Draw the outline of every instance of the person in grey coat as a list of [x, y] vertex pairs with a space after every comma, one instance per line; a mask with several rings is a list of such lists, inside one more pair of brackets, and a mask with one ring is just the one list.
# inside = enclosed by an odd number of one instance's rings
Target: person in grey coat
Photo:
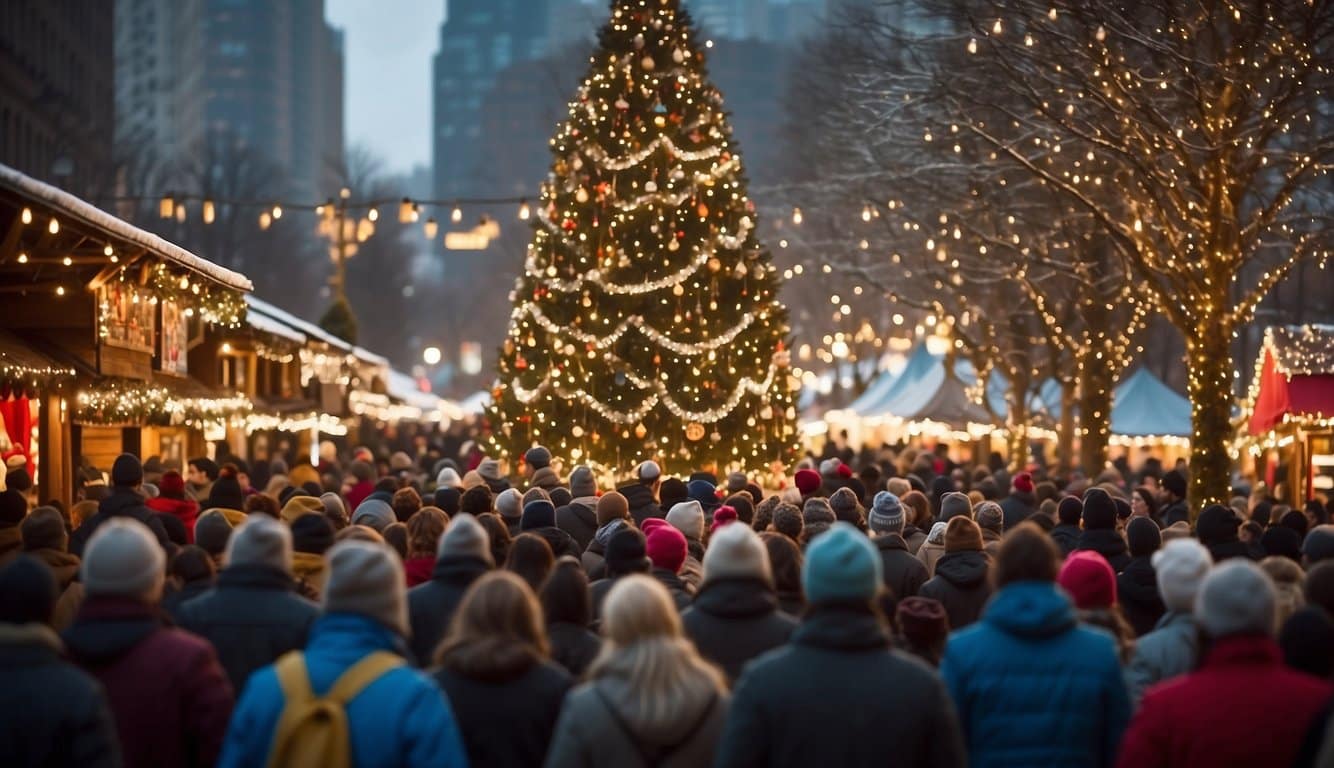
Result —
[[726, 721], [730, 701], [722, 672], [701, 658], [683, 633], [680, 618], [666, 588], [650, 577], [632, 574], [617, 580], [606, 598], [603, 614], [604, 647], [587, 672], [587, 682], [572, 690], [565, 701], [545, 763], [546, 768], [621, 768], [637, 766], [680, 768], [708, 765]]
[[1132, 704], [1137, 706], [1147, 688], [1166, 679], [1190, 672], [1196, 667], [1200, 651], [1199, 634], [1192, 614], [1196, 593], [1213, 564], [1207, 549], [1195, 539], [1178, 539], [1169, 542], [1152, 557], [1160, 593], [1167, 610], [1154, 629], [1137, 640], [1133, 656], [1126, 670], [1127, 685]]

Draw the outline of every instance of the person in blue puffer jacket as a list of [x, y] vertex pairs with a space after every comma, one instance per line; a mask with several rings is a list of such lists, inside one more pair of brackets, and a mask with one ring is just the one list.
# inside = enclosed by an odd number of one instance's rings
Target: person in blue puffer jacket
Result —
[[[408, 626], [403, 570], [395, 553], [382, 543], [348, 540], [329, 551], [329, 574], [324, 593], [324, 615], [313, 624], [304, 656], [314, 695], [324, 695], [342, 673], [372, 652], [384, 650], [403, 657]], [[467, 760], [458, 727], [447, 699], [432, 679], [406, 663], [383, 674], [350, 700], [346, 708], [351, 754], [356, 768], [385, 768], [417, 766], [467, 767]], [[257, 670], [250, 678], [230, 720], [219, 764], [220, 768], [267, 765], [276, 728], [286, 702], [273, 665]]]
[[1113, 639], [1107, 632], [1079, 625], [1071, 599], [1055, 584], [1061, 556], [1050, 538], [1035, 526], [1024, 524], [1012, 531], [1003, 542], [992, 570], [997, 590], [978, 622], [950, 637], [939, 669], [955, 703], [972, 767], [1041, 766], [1048, 768], [1113, 766], [1130, 714], [1130, 704]]

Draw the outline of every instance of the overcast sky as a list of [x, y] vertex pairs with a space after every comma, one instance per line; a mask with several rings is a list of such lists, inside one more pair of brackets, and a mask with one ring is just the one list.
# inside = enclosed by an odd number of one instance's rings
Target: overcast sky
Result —
[[365, 143], [386, 160], [386, 170], [406, 172], [417, 164], [429, 166], [431, 159], [431, 60], [437, 46], [438, 30], [444, 14], [444, 0], [327, 0], [326, 14], [330, 23], [343, 29], [345, 37], [346, 101], [345, 105], [347, 144]]

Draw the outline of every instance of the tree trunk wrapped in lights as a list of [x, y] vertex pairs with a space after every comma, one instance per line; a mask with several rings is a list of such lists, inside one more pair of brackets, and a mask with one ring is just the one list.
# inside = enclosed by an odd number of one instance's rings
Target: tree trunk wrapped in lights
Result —
[[534, 232], [524, 270], [512, 294], [511, 327], [502, 349], [490, 416], [494, 454], [513, 457], [539, 442], [567, 461], [621, 469], [650, 456], [674, 470], [704, 466], [760, 468], [790, 457], [796, 447], [795, 418], [785, 352], [786, 310], [776, 299], [777, 281], [769, 256], [756, 238], [756, 215], [719, 92], [706, 78], [703, 51], [678, 0], [615, 0], [587, 75], [571, 103], [569, 117], [550, 141], [554, 162], [534, 216]]

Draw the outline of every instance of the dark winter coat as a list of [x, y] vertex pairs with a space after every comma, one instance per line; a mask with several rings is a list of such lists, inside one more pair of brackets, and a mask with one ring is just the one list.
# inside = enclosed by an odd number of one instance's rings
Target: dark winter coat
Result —
[[601, 648], [601, 639], [586, 627], [566, 622], [554, 622], [547, 625], [547, 637], [552, 661], [562, 667], [574, 678], [581, 677]]
[[577, 558], [581, 558], [583, 550], [570, 534], [558, 527], [541, 527], [522, 531], [520, 533], [532, 533], [545, 539], [552, 549], [554, 557], [558, 559], [566, 555]]
[[1081, 534], [1076, 551], [1093, 551], [1104, 556], [1114, 572], [1118, 573], [1125, 569], [1131, 559], [1124, 539], [1115, 529], [1095, 529], [1093, 530], [1084, 530]]
[[733, 707], [713, 764], [719, 768], [833, 766], [848, 768], [894, 765], [942, 768], [964, 765], [965, 759], [955, 714], [941, 679], [920, 661], [891, 649], [887, 628], [863, 607], [818, 605], [794, 632], [790, 643], [763, 656], [748, 665], [734, 689]]
[[1118, 601], [1127, 620], [1134, 630], [1137, 637], [1152, 631], [1165, 612], [1166, 608], [1159, 593], [1154, 569], [1149, 556], [1133, 558], [1123, 571], [1117, 577], [1117, 589]]
[[897, 600], [917, 595], [921, 587], [929, 578], [925, 566], [909, 550], [907, 543], [900, 534], [890, 533], [872, 539], [881, 557], [883, 582], [891, 591]]
[[581, 563], [590, 582], [600, 579], [605, 577], [605, 546], [595, 538], [589, 544], [580, 557]]
[[112, 490], [109, 496], [101, 501], [97, 512], [70, 535], [68, 549], [71, 554], [82, 557], [85, 546], [99, 526], [109, 519], [117, 517], [126, 517], [134, 519], [142, 523], [150, 529], [164, 549], [170, 554], [174, 549], [163, 525], [154, 512], [145, 505], [145, 498], [136, 490], [117, 487]]
[[556, 509], [556, 524], [559, 529], [566, 532], [574, 541], [578, 548], [577, 557], [586, 549], [596, 533], [598, 528], [595, 509], [587, 504], [587, 499], [579, 499], [573, 501], [569, 504]]
[[58, 636], [47, 626], [36, 624], [0, 624], [0, 707], [0, 761], [14, 768], [118, 768], [122, 763], [113, 717], [102, 688], [96, 680], [61, 658], [63, 648]]
[[1003, 515], [1004, 523], [1002, 528], [1006, 531], [1012, 530], [1034, 513], [1037, 505], [1035, 494], [1027, 492], [1012, 491], [1010, 495], [999, 502]]
[[1234, 636], [1221, 639], [1206, 653], [1199, 670], [1150, 689], [1125, 736], [1118, 765], [1127, 768], [1170, 765], [1186, 768], [1212, 768], [1216, 766], [1284, 766], [1292, 764], [1309, 726], [1323, 709], [1331, 694], [1331, 683], [1284, 667], [1281, 651], [1271, 638], [1255, 636]]
[[702, 656], [721, 667], [732, 682], [739, 677], [745, 664], [760, 655], [787, 642], [797, 625], [796, 620], [780, 612], [773, 588], [761, 579], [738, 578], [705, 582], [682, 617], [684, 628]]
[[776, 592], [779, 610], [785, 614], [795, 619], [799, 619], [804, 615], [806, 608], [806, 603], [803, 595], [800, 591], [794, 590], [780, 590]]
[[213, 589], [215, 584], [215, 578], [206, 578], [185, 583], [181, 588], [164, 595], [160, 605], [162, 611], [168, 615], [175, 624], [180, 624], [179, 610], [185, 603]]
[[218, 758], [233, 704], [233, 690], [210, 643], [188, 632], [165, 626], [156, 609], [142, 602], [120, 597], [88, 596], [72, 626], [62, 635], [71, 659], [103, 685], [112, 710], [125, 766], [211, 766]]
[[652, 488], [641, 483], [632, 483], [618, 489], [628, 502], [629, 512], [637, 527], [641, 527], [644, 521], [651, 518], [663, 518], [664, 514], [661, 510], [658, 502], [653, 494]]
[[[436, 683], [424, 673], [405, 665], [389, 670], [360, 691], [345, 707], [352, 764], [358, 768], [399, 768], [403, 766], [462, 766], [467, 760], [462, 740], [448, 701]], [[386, 651], [400, 656], [406, 650], [398, 636], [386, 626], [364, 615], [338, 612], [324, 614], [311, 629], [309, 641], [303, 655], [312, 691], [317, 696], [326, 694], [340, 675], [373, 652]], [[274, 666], [256, 671], [236, 707], [219, 768], [250, 768], [266, 765], [285, 700]]]
[[464, 744], [470, 765], [523, 768], [540, 765], [546, 755], [565, 695], [573, 684], [571, 676], [562, 668], [549, 662], [540, 662], [503, 679], [487, 680], [467, 678], [446, 668], [437, 669], [433, 676], [449, 698]]
[[215, 589], [181, 605], [177, 612], [178, 622], [182, 627], [207, 639], [214, 647], [235, 691], [241, 691], [249, 677], [255, 670], [272, 663], [284, 653], [304, 647], [310, 627], [320, 614], [319, 606], [295, 594], [293, 579], [281, 570], [261, 565], [244, 564], [229, 566], [220, 572]]
[[1061, 523], [1054, 526], [1049, 534], [1060, 550], [1063, 557], [1067, 557], [1078, 548], [1080, 536], [1083, 530], [1077, 525]]
[[989, 579], [990, 559], [984, 552], [960, 551], [946, 554], [937, 562], [935, 576], [923, 584], [916, 594], [941, 602], [947, 614], [951, 631], [961, 629], [978, 620], [993, 589]]
[[468, 588], [475, 581], [490, 570], [491, 566], [482, 558], [450, 554], [437, 560], [431, 580], [409, 590], [407, 594], [409, 621], [411, 630], [410, 647], [418, 666], [432, 666], [435, 650], [444, 636], [454, 613]]
[[1112, 764], [1129, 717], [1130, 706], [1113, 637], [1103, 630], [1080, 626], [1070, 599], [1052, 582], [1017, 582], [1000, 589], [988, 605], [980, 621], [949, 637], [940, 669], [954, 701], [967, 745], [969, 764], [975, 768], [999, 766], [1054, 766], [1095, 768]]
[[1185, 500], [1177, 500], [1166, 505], [1159, 511], [1162, 518], [1164, 527], [1170, 526], [1177, 522], [1189, 522], [1189, 508]]
[[685, 582], [681, 579], [679, 575], [668, 570], [659, 568], [653, 568], [650, 573], [652, 577], [658, 580], [669, 592], [679, 612], [683, 612], [691, 605], [692, 597]]

